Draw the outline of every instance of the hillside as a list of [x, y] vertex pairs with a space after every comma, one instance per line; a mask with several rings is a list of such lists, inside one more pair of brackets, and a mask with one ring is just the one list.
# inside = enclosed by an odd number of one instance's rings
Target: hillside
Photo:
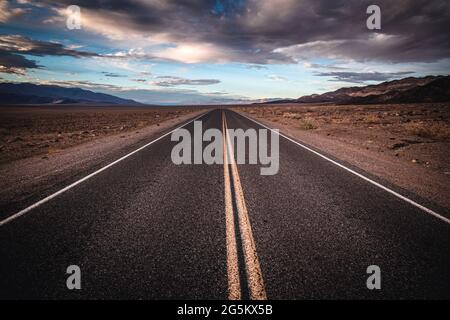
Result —
[[380, 84], [361, 87], [349, 87], [340, 89], [322, 94], [316, 94], [305, 96], [292, 100], [276, 100], [269, 103], [325, 103], [348, 104], [373, 104], [396, 103], [444, 102], [450, 102], [450, 76], [428, 76], [423, 78], [416, 78], [412, 77], [380, 83]]
[[2, 104], [91, 104], [120, 105], [140, 105], [139, 103], [133, 100], [119, 98], [115, 96], [78, 88], [69, 88], [52, 85], [39, 85], [28, 83], [0, 83], [0, 100]]

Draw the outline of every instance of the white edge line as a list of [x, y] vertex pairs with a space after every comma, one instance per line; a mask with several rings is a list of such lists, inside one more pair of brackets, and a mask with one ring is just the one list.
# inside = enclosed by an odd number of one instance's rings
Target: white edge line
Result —
[[291, 138], [278, 131], [278, 132], [271, 128], [245, 115], [241, 113], [237, 113], [240, 115], [271, 131], [276, 133], [286, 139], [317, 155], [330, 162], [349, 172], [370, 183], [407, 202], [416, 207], [437, 218], [449, 224], [450, 224], [450, 219], [445, 217], [430, 209], [410, 199], [387, 187], [359, 173], [341, 164], [314, 150]]
[[78, 180], [58, 191], [48, 196], [24, 209], [0, 221], [0, 227], [14, 220], [27, 213], [33, 209], [43, 204], [87, 180], [118, 163], [149, 146], [158, 141], [169, 135], [179, 129], [193, 122], [207, 114], [212, 111], [208, 111], [202, 114], [195, 118], [187, 122], [167, 133], [159, 137], [131, 152], [125, 155], [109, 164], [86, 176]]

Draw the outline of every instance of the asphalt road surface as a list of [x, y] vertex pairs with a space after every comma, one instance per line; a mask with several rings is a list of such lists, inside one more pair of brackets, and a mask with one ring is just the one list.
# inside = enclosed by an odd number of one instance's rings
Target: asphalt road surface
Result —
[[[75, 184], [53, 196], [22, 212], [30, 203], [2, 213], [0, 229], [0, 298], [5, 299], [239, 299], [450, 299], [450, 228], [448, 210], [425, 204], [431, 213], [408, 201], [424, 202], [413, 195], [404, 199], [281, 136], [279, 173], [271, 176], [260, 175], [261, 165], [237, 164], [230, 159], [226, 164], [175, 165], [170, 158], [175, 143], [168, 134], [160, 139], [86, 179]], [[218, 109], [201, 116], [203, 128], [223, 128], [261, 129], [260, 125], [232, 111]], [[68, 265], [78, 265], [81, 270], [81, 290], [69, 290], [66, 286]], [[366, 268], [375, 264], [381, 269], [381, 290], [368, 290]], [[405, 193], [378, 180], [372, 179], [401, 194]], [[192, 121], [184, 127], [192, 133], [194, 126]], [[226, 142], [224, 152], [233, 152]]]

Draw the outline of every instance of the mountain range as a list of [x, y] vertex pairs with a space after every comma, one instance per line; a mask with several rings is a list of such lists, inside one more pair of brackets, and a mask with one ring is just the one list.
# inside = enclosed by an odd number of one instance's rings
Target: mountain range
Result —
[[[304, 96], [297, 99], [288, 99], [274, 100], [264, 103], [269, 104], [294, 103], [324, 103], [347, 104], [377, 104], [400, 103], [448, 102], [450, 102], [450, 76], [428, 76], [421, 78], [410, 77], [398, 80], [389, 81], [374, 85], [341, 88], [335, 91]], [[99, 93], [84, 89], [63, 87], [54, 85], [40, 85], [29, 83], [0, 83], [0, 104], [84, 104], [107, 105], [142, 105], [134, 100], [120, 98], [109, 94]]]
[[303, 96], [297, 99], [288, 99], [267, 102], [271, 104], [278, 103], [325, 103], [348, 104], [377, 104], [400, 103], [448, 102], [450, 102], [450, 76], [429, 76], [421, 78], [410, 77], [399, 80], [388, 81], [378, 84], [359, 87], [349, 87], [326, 93]]
[[3, 104], [85, 104], [108, 105], [140, 105], [140, 103], [130, 99], [123, 99], [112, 95], [94, 92], [93, 91], [77, 88], [70, 88], [52, 85], [38, 85], [30, 83], [0, 83], [0, 103]]

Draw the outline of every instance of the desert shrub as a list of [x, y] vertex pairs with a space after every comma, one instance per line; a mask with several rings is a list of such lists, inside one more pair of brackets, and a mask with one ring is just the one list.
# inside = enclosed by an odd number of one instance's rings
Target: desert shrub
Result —
[[313, 119], [309, 118], [303, 118], [305, 119], [301, 119], [299, 123], [299, 127], [304, 130], [310, 130], [317, 129], [317, 124]]
[[301, 117], [301, 115], [297, 113], [289, 112], [282, 113], [284, 118], [293, 119], [300, 119]]

